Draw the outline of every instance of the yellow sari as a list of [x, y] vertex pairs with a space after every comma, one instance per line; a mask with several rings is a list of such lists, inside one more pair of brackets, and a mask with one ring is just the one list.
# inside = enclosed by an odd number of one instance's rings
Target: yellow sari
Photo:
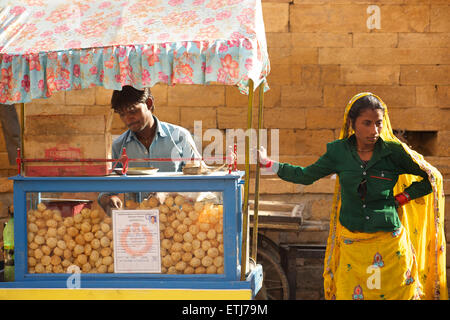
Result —
[[[330, 218], [330, 227], [324, 263], [324, 290], [326, 299], [394, 299], [398, 300], [409, 299], [448, 299], [448, 292], [446, 280], [446, 244], [444, 232], [444, 203], [443, 178], [439, 171], [424, 160], [423, 156], [411, 149], [394, 136], [389, 120], [387, 108], [383, 101], [374, 94], [366, 92], [355, 95], [347, 105], [344, 116], [344, 121], [339, 138], [344, 139], [354, 133], [347, 120], [349, 111], [356, 100], [367, 95], [373, 95], [381, 102], [385, 109], [381, 138], [386, 141], [395, 141], [400, 143], [415, 162], [427, 173], [432, 186], [433, 192], [423, 197], [411, 201], [397, 210], [403, 227], [397, 232], [385, 232], [367, 233], [351, 232], [339, 224], [339, 213], [341, 204], [339, 179], [336, 180], [332, 211]], [[405, 174], [400, 176], [394, 190], [394, 195], [402, 192], [404, 188], [421, 177]]]

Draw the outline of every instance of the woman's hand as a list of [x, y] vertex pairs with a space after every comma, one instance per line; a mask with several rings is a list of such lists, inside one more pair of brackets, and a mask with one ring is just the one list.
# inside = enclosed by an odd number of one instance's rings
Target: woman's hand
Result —
[[273, 164], [273, 161], [267, 156], [267, 152], [263, 146], [261, 146], [259, 150], [257, 150], [258, 157], [259, 159], [260, 167], [267, 168], [271, 168]]

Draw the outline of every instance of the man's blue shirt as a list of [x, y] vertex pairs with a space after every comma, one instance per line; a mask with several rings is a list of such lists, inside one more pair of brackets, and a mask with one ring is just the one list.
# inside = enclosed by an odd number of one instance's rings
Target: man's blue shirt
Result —
[[[156, 123], [156, 132], [153, 141], [148, 149], [139, 141], [134, 132], [128, 130], [122, 134], [113, 142], [112, 149], [112, 155], [113, 159], [119, 159], [122, 154], [123, 148], [126, 148], [126, 153], [129, 158], [169, 158], [174, 160], [166, 162], [157, 161], [141, 162], [129, 162], [129, 167], [152, 167], [159, 168], [159, 172], [172, 172], [181, 171], [186, 161], [179, 161], [179, 159], [184, 159], [197, 158], [196, 154], [192, 148], [196, 148], [194, 141], [189, 131], [182, 127], [161, 121], [154, 116]], [[120, 161], [116, 167], [122, 167]]]

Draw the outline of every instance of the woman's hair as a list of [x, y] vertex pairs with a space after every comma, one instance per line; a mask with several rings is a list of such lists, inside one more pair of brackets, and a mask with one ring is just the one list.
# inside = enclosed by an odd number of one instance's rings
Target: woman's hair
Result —
[[367, 109], [376, 110], [378, 109], [383, 111], [383, 115], [385, 110], [385, 109], [381, 102], [374, 96], [372, 95], [367, 95], [360, 98], [354, 102], [351, 108], [348, 113], [348, 117], [354, 127], [355, 122], [358, 117], [363, 111]]
[[123, 108], [135, 105], [139, 103], [144, 103], [145, 105], [149, 97], [152, 101], [151, 111], [154, 112], [154, 97], [152, 96], [150, 88], [145, 88], [142, 90], [138, 90], [131, 86], [125, 86], [120, 90], [114, 90], [111, 99], [111, 105], [114, 110], [117, 111]]

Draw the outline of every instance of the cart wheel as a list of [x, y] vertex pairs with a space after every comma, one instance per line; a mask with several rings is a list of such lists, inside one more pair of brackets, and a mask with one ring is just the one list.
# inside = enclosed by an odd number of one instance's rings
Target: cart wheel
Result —
[[287, 300], [289, 296], [289, 286], [288, 281], [283, 269], [278, 261], [272, 256], [271, 252], [267, 251], [263, 248], [258, 248], [257, 255], [257, 263], [262, 265], [263, 271], [263, 281], [262, 286], [255, 298], [258, 300]]

